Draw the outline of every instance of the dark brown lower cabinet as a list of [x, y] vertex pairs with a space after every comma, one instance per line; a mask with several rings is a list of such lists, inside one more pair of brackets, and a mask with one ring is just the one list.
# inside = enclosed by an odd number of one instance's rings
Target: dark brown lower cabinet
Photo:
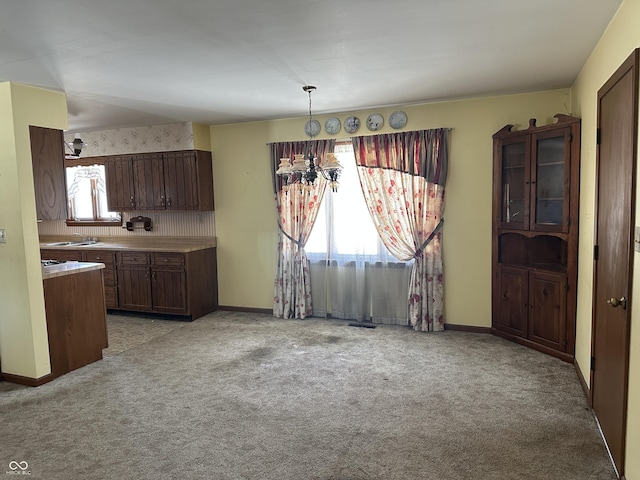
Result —
[[531, 342], [559, 352], [565, 351], [567, 344], [567, 330], [566, 326], [567, 310], [567, 278], [565, 274], [510, 266], [499, 266], [498, 272], [499, 298], [495, 299], [494, 314], [494, 332], [503, 336], [521, 338], [525, 344]]
[[118, 290], [119, 304], [117, 309], [189, 316], [192, 320], [213, 311], [217, 308], [217, 273], [215, 247], [186, 253], [166, 252], [129, 252], [117, 253]]
[[187, 281], [185, 267], [186, 259], [186, 255], [175, 253], [154, 253], [151, 257], [152, 264], [151, 269], [152, 302], [154, 311], [167, 313], [180, 314], [186, 314], [189, 306], [187, 295]]
[[566, 319], [567, 289], [566, 275], [554, 273], [531, 271], [529, 275], [529, 301], [528, 338], [537, 343], [559, 351], [564, 351], [567, 345], [566, 336]]
[[107, 309], [113, 309], [118, 307], [117, 279], [115, 253], [110, 251], [91, 249], [93, 250], [84, 250], [80, 252], [82, 261], [100, 263], [106, 264], [103, 270], [105, 302]]
[[196, 319], [217, 309], [218, 305], [217, 282], [217, 263], [215, 246], [190, 252], [157, 252], [85, 249], [41, 249], [41, 259], [48, 260], [82, 261], [104, 263], [104, 295], [107, 309], [168, 314], [184, 316], [190, 319]]
[[119, 299], [118, 308], [128, 310], [136, 310], [147, 311], [152, 309], [152, 303], [150, 277], [149, 267], [136, 265], [133, 266], [120, 264], [118, 267], [118, 295]]
[[107, 331], [105, 315], [106, 309], [102, 294], [103, 282], [101, 269], [44, 279], [43, 284], [52, 377], [56, 377], [101, 359], [103, 349], [108, 347]]
[[526, 336], [527, 329], [528, 307], [528, 271], [520, 268], [502, 267], [499, 270], [500, 297], [498, 305], [498, 314], [496, 317], [496, 327], [502, 330], [522, 337]]

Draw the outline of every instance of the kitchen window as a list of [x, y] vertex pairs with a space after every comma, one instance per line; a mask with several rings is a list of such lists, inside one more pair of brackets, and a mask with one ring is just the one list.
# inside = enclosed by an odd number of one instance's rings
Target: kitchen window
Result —
[[122, 226], [121, 213], [108, 211], [106, 189], [106, 178], [104, 164], [86, 159], [65, 159], [65, 165], [68, 214], [67, 225], [80, 226]]

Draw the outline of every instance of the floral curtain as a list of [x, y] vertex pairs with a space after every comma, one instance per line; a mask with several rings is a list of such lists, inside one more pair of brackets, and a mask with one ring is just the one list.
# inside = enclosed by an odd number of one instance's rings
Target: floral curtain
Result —
[[414, 329], [424, 331], [438, 331], [444, 329], [444, 296], [442, 250], [442, 226], [448, 158], [449, 129], [436, 129], [352, 138], [360, 181], [369, 211], [384, 244], [395, 257], [402, 261], [415, 260], [410, 280], [408, 304], [408, 322]]
[[335, 140], [317, 140], [309, 142], [283, 142], [270, 144], [272, 177], [278, 218], [279, 233], [277, 267], [274, 285], [274, 298], [273, 315], [280, 318], [304, 318], [312, 315], [311, 290], [309, 264], [304, 248], [316, 218], [322, 198], [326, 189], [327, 182], [319, 175], [313, 186], [301, 188], [298, 184], [285, 189], [281, 178], [275, 174], [281, 158], [293, 159], [294, 155], [304, 153], [310, 148], [318, 158], [323, 158], [325, 154], [333, 151]]

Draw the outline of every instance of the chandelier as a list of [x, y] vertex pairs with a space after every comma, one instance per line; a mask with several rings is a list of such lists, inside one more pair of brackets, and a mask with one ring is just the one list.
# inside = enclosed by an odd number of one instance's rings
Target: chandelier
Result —
[[[316, 87], [307, 85], [302, 87], [304, 91], [308, 93], [309, 99], [309, 119], [306, 125], [306, 131], [309, 136], [305, 154], [295, 154], [293, 164], [290, 158], [281, 158], [276, 174], [282, 177], [285, 191], [292, 185], [298, 185], [300, 189], [305, 189], [310, 190], [319, 174], [328, 181], [332, 190], [337, 192], [338, 184], [338, 180], [342, 167], [333, 153], [326, 154], [324, 159], [317, 158], [312, 150], [312, 138], [319, 133], [319, 129], [316, 128], [314, 133], [314, 122], [312, 117], [311, 100], [311, 93], [316, 90]], [[319, 125], [316, 120], [315, 124]]]

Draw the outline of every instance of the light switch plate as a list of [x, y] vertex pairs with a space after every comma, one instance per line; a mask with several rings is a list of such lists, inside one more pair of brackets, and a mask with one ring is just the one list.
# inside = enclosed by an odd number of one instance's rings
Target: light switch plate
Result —
[[0, 243], [7, 243], [6, 230], [4, 229], [0, 229]]
[[635, 228], [634, 241], [634, 249], [636, 252], [640, 252], [640, 227], [636, 226]]

